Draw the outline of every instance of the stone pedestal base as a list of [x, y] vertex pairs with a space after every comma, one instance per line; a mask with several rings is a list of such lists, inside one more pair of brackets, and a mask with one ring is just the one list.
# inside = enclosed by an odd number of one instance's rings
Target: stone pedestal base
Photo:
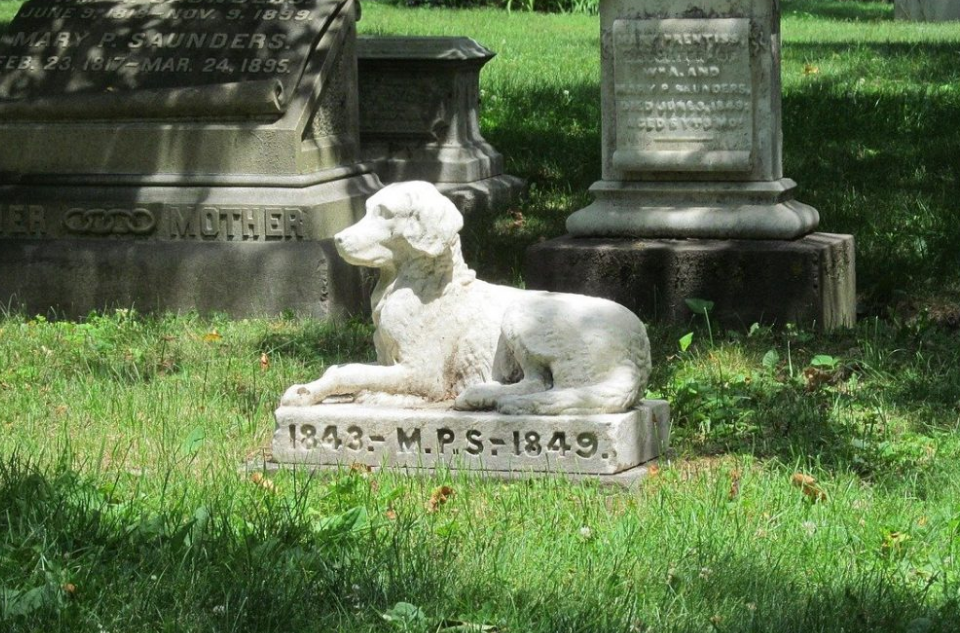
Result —
[[783, 325], [789, 322], [826, 329], [852, 326], [855, 321], [855, 263], [854, 238], [849, 235], [815, 233], [796, 240], [681, 240], [574, 238], [567, 236], [532, 246], [526, 253], [525, 280], [528, 288], [587, 294], [614, 300], [636, 312], [643, 319], [687, 324], [694, 316], [684, 301], [690, 297], [714, 301], [711, 321], [730, 327], [748, 327], [755, 322]]
[[276, 315], [288, 311], [319, 317], [367, 310], [359, 269], [347, 265], [334, 249], [331, 237], [363, 215], [365, 199], [382, 186], [374, 175], [353, 170], [331, 170], [326, 180], [310, 183], [277, 179], [241, 186], [220, 182], [179, 186], [164, 181], [128, 183], [117, 177], [110, 186], [79, 178], [59, 184], [23, 184], [0, 187], [0, 303], [32, 313], [82, 317], [94, 310], [132, 307], [144, 311], [179, 311], [224, 312], [237, 317]]
[[937, 22], [948, 21], [960, 21], [960, 3], [949, 0], [895, 0], [895, 19], [900, 20]]
[[525, 187], [521, 179], [504, 174], [504, 157], [481, 136], [479, 125], [480, 90], [478, 77], [482, 68], [495, 54], [473, 40], [465, 37], [377, 37], [358, 39], [361, 151], [364, 160], [373, 163], [380, 179], [387, 184], [413, 180], [423, 180], [434, 184], [466, 214], [502, 208], [516, 202]]
[[589, 190], [596, 198], [593, 204], [572, 214], [567, 221], [567, 230], [575, 237], [613, 237], [632, 236], [653, 238], [756, 239], [793, 239], [814, 231], [819, 221], [819, 214], [814, 208], [792, 199], [796, 183], [789, 178], [766, 182], [642, 182], [598, 181]]
[[277, 425], [272, 446], [273, 459], [281, 463], [349, 466], [355, 463], [373, 466], [431, 469], [440, 466], [456, 470], [483, 471], [505, 473], [556, 473], [612, 475], [632, 469], [659, 456], [667, 448], [669, 435], [669, 405], [664, 401], [645, 401], [636, 409], [627, 413], [584, 416], [511, 416], [490, 412], [464, 412], [451, 410], [449, 403], [416, 410], [352, 404], [326, 404], [309, 407], [282, 407], [276, 411]]
[[28, 314], [50, 314], [66, 318], [81, 318], [94, 311], [131, 307], [143, 312], [224, 312], [236, 317], [270, 316], [289, 311], [318, 318], [356, 314], [368, 309], [358, 268], [347, 265], [337, 254], [332, 240], [250, 244], [178, 242], [144, 242], [67, 239], [47, 240], [0, 240], [0, 294], [5, 308], [22, 309]]

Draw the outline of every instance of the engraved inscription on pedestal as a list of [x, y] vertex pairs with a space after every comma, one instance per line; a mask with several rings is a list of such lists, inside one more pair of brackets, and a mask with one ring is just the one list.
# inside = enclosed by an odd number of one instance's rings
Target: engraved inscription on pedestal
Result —
[[750, 20], [741, 18], [716, 19], [617, 19], [613, 26], [614, 56], [614, 86], [616, 98], [616, 149], [613, 156], [613, 166], [625, 171], [700, 171], [723, 172], [749, 171], [751, 167], [754, 125], [750, 44]]
[[[354, 455], [358, 455], [365, 451], [372, 453], [387, 445], [399, 454], [450, 456], [464, 454], [476, 457], [546, 458], [552, 453], [559, 458], [576, 456], [582, 459], [589, 459], [597, 455], [599, 448], [597, 432], [586, 431], [570, 435], [564, 430], [555, 430], [545, 436], [535, 430], [518, 429], [506, 432], [501, 438], [480, 428], [471, 428], [461, 432], [447, 427], [440, 427], [426, 434], [419, 428], [397, 426], [394, 433], [366, 435], [362, 427], [357, 425], [341, 426], [330, 424], [320, 427], [310, 424], [288, 424], [289, 449], [310, 452], [328, 452], [335, 460], [346, 462]], [[606, 451], [600, 458], [608, 460], [611, 455]]]
[[669, 405], [664, 401], [646, 400], [631, 411], [619, 414], [510, 416], [489, 412], [467, 412], [450, 410], [448, 402], [412, 409], [350, 404], [325, 404], [308, 407], [280, 407], [276, 412], [276, 427], [272, 444], [273, 458], [282, 463], [348, 466], [355, 463], [377, 466], [432, 468], [442, 465], [465, 470], [591, 473], [610, 475], [628, 470], [659, 456], [668, 444], [670, 424]]

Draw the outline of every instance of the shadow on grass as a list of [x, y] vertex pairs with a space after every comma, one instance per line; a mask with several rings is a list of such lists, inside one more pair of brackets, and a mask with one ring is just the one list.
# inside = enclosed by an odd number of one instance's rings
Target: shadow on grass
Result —
[[[4, 598], [0, 617], [5, 631], [131, 630], [164, 630], [178, 622], [190, 622], [189, 630], [293, 630], [308, 624], [301, 602], [301, 591], [313, 595], [319, 604], [334, 605], [340, 588], [331, 557], [307, 546], [303, 528], [288, 520], [288, 515], [253, 506], [247, 508], [258, 533], [239, 539], [224, 517], [201, 506], [188, 518], [175, 515], [186, 508], [158, 513], [114, 497], [111, 490], [98, 487], [64, 466], [45, 472], [14, 457], [5, 457], [0, 467], [0, 523], [5, 554], [0, 569]], [[272, 614], [250, 606], [268, 604], [278, 612]]]
[[[956, 161], [956, 147], [960, 146], [960, 131], [954, 123], [960, 116], [960, 91], [937, 88], [950, 86], [959, 79], [955, 62], [960, 46], [933, 46], [913, 72], [930, 80], [925, 84], [871, 90], [869, 75], [859, 75], [855, 68], [838, 77], [819, 77], [791, 90], [784, 98], [783, 119], [786, 175], [800, 183], [799, 198], [820, 210], [822, 231], [854, 234], [857, 240], [858, 288], [874, 313], [902, 292], [956, 286], [960, 278], [960, 225], [954, 220], [960, 210], [960, 161]], [[871, 45], [869, 56], [888, 56], [890, 65], [912, 58], [910, 45]], [[825, 59], [845, 51], [844, 46], [800, 45], [803, 58]]]
[[[775, 631], [782, 633], [832, 632], [838, 631], [886, 633], [892, 631], [917, 631], [947, 633], [960, 627], [960, 608], [955, 599], [930, 599], [929, 590], [932, 584], [908, 583], [896, 570], [895, 554], [887, 564], [865, 563], [858, 571], [836, 570], [828, 576], [818, 560], [810, 559], [806, 568], [783, 569], [780, 562], [768, 560], [763, 546], [748, 547], [738, 554], [706, 537], [702, 542], [701, 560], [708, 561], [709, 576], [705, 579], [687, 578], [675, 580], [675, 593], [683, 593], [687, 602], [713, 604], [734, 604], [743, 605], [733, 616], [715, 623], [714, 631]], [[684, 626], [684, 633], [711, 629]], [[820, 552], [820, 556], [831, 557], [833, 553]]]
[[[852, 472], [869, 481], [893, 489], [904, 489], [921, 498], [948, 490], [953, 476], [946, 454], [958, 450], [949, 438], [956, 432], [960, 407], [960, 355], [955, 344], [956, 330], [916, 320], [909, 326], [898, 320], [869, 319], [854, 330], [807, 338], [804, 334], [770, 333], [758, 339], [745, 339], [742, 330], [734, 342], [725, 342], [727, 334], [714, 330], [715, 344], [678, 355], [677, 340], [684, 331], [678, 328], [650, 328], [655, 365], [650, 387], [670, 401], [674, 432], [673, 446], [684, 456], [748, 455], [838, 473]], [[835, 359], [833, 367], [813, 366], [816, 354]], [[708, 332], [694, 327], [694, 341], [706, 341]]]
[[[657, 629], [682, 633], [704, 630], [715, 608], [744, 605], [725, 620], [723, 630], [836, 631], [841, 622], [845, 631], [904, 631], [924, 617], [927, 632], [955, 630], [960, 623], [956, 602], [926, 590], [945, 581], [935, 577], [925, 588], [866, 559], [837, 577], [818, 576], [814, 559], [807, 570], [780, 567], [796, 563], [761, 562], [768, 542], [753, 540], [732, 552], [726, 540], [687, 535], [653, 535], [646, 543], [669, 542], [672, 552], [643, 552], [612, 566], [612, 553], [603, 551], [596, 570], [582, 566], [570, 573], [575, 561], [558, 552], [542, 562], [556, 566], [515, 577], [478, 563], [471, 574], [451, 564], [457, 541], [421, 525], [421, 521], [399, 519], [373, 530], [349, 483], [367, 485], [360, 474], [348, 473], [328, 485], [326, 491], [352, 507], [321, 520], [307, 512], [307, 481], [291, 498], [266, 493], [254, 498], [213, 500], [195, 509], [170, 499], [162, 512], [152, 512], [141, 499], [124, 499], [118, 489], [99, 487], [66, 467], [43, 470], [12, 457], [0, 462], [0, 540], [5, 554], [0, 561], [0, 623], [4, 631], [169, 630], [266, 633], [297, 630], [383, 631], [394, 630], [422, 633], [441, 629], [436, 620], [462, 613], [518, 631], [599, 633], [646, 630], [645, 616], [666, 619]], [[400, 600], [416, 603], [431, 617], [387, 622], [380, 616]], [[550, 543], [502, 541], [489, 555], [512, 557], [533, 548], [541, 553], [549, 551]], [[669, 576], [670, 580], [637, 584], [639, 579]], [[534, 494], [540, 489], [529, 483], [516, 483]], [[695, 555], [678, 552], [696, 542]], [[680, 557], [679, 571], [666, 569]], [[630, 542], [609, 545], [627, 551]], [[475, 524], [481, 535], [490, 527]], [[723, 520], [721, 512], [706, 520]]]
[[291, 322], [289, 328], [280, 327], [261, 336], [256, 346], [256, 352], [287, 357], [310, 363], [336, 364], [347, 362], [373, 362], [376, 358], [373, 342], [373, 325], [368, 319], [352, 319], [347, 321], [329, 321]]
[[[407, 568], [389, 559], [389, 545], [375, 538], [362, 507], [356, 506], [318, 518], [305, 510], [312, 477], [303, 474], [291, 497], [262, 492], [251, 497], [211, 499], [195, 509], [181, 499], [148, 499], [123, 485], [98, 485], [64, 465], [43, 469], [14, 456], [5, 456], [0, 463], [0, 531], [0, 629], [8, 633], [100, 630], [256, 632], [339, 630], [346, 621], [354, 631], [374, 628], [394, 591], [433, 595], [441, 590], [431, 583], [440, 579], [431, 566]], [[401, 543], [416, 553], [415, 543]]]
[[893, 3], [880, 0], [783, 0], [781, 7], [783, 16], [805, 15], [804, 14], [828, 19], [852, 21], [870, 21], [893, 20], [894, 14]]
[[505, 283], [516, 283], [519, 279], [525, 249], [536, 241], [564, 234], [567, 215], [590, 202], [587, 190], [601, 176], [600, 113], [600, 87], [596, 82], [584, 82], [559, 89], [547, 85], [524, 90], [513, 86], [498, 93], [496, 101], [483, 103], [484, 137], [506, 157], [505, 171], [525, 179], [529, 188], [528, 198], [517, 208], [472, 215], [466, 218], [462, 236], [465, 257], [484, 279]]

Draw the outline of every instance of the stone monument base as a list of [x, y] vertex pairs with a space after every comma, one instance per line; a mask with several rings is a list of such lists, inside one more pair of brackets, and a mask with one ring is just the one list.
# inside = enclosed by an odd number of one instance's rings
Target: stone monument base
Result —
[[72, 239], [50, 240], [0, 240], [0, 293], [4, 308], [64, 318], [83, 318], [91, 312], [131, 307], [143, 312], [224, 312], [236, 317], [276, 315], [288, 311], [320, 318], [360, 313], [367, 308], [359, 270], [344, 263], [330, 240], [272, 243], [214, 243], [103, 241]]
[[272, 445], [273, 460], [285, 464], [300, 464], [320, 466], [350, 466], [357, 463], [369, 466], [428, 469], [443, 467], [452, 470], [480, 471], [509, 477], [525, 473], [568, 473], [574, 475], [615, 475], [632, 469], [661, 455], [668, 445], [670, 423], [668, 403], [651, 400], [626, 413], [582, 416], [511, 416], [490, 412], [455, 411], [446, 403], [416, 409], [354, 404], [326, 404], [309, 407], [280, 407], [276, 413], [276, 429]]
[[960, 20], [960, 3], [949, 0], [895, 0], [895, 19], [900, 20], [936, 22]]
[[687, 324], [694, 316], [684, 300], [694, 298], [712, 301], [711, 321], [729, 327], [748, 327], [753, 323], [814, 325], [825, 330], [852, 326], [855, 321], [855, 256], [853, 235], [815, 233], [796, 240], [694, 240], [586, 238], [562, 237], [532, 246], [526, 253], [525, 280], [528, 288], [588, 294], [613, 300], [633, 310], [643, 319]]
[[375, 164], [376, 173], [385, 184], [421, 180], [432, 183], [465, 214], [501, 209], [517, 202], [525, 187], [523, 179], [504, 174], [504, 157], [481, 136], [479, 125], [480, 88], [479, 75], [482, 67], [495, 56], [493, 52], [471, 39], [463, 37], [381, 37], [358, 39], [361, 149], [364, 160]]
[[368, 309], [360, 272], [339, 258], [331, 237], [362, 215], [366, 198], [382, 186], [375, 176], [359, 167], [314, 176], [232, 183], [211, 176], [209, 182], [178, 183], [159, 175], [145, 181], [116, 177], [106, 182], [93, 182], [88, 178], [63, 176], [60, 183], [32, 182], [0, 187], [0, 301], [4, 306], [34, 314], [82, 317], [95, 310], [132, 307], [144, 311], [177, 311], [224, 312], [236, 317], [276, 315], [288, 311], [318, 317], [363, 312]]
[[567, 221], [567, 230], [575, 237], [640, 236], [650, 238], [759, 239], [792, 239], [808, 234], [816, 228], [820, 217], [816, 209], [793, 199], [796, 182], [786, 177], [778, 180], [765, 182], [734, 182], [598, 181], [589, 189], [596, 199], [592, 204], [572, 214]]

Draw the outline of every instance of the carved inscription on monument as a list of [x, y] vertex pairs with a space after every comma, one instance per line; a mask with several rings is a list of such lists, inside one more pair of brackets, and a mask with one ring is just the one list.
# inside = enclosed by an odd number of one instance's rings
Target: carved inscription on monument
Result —
[[217, 241], [268, 241], [304, 239], [307, 235], [305, 211], [300, 207], [239, 205], [185, 204], [139, 204], [80, 203], [52, 205], [32, 204], [0, 204], [0, 237], [29, 239], [42, 237], [135, 238]]
[[737, 18], [717, 19], [618, 19], [613, 24], [614, 80], [616, 111], [616, 150], [613, 157], [614, 167], [626, 171], [745, 171], [750, 169], [753, 143], [753, 110], [749, 20]]
[[0, 236], [30, 238], [47, 236], [48, 226], [45, 209], [42, 205], [28, 204], [0, 204]]
[[304, 237], [304, 213], [299, 207], [255, 207], [243, 205], [169, 205], [164, 208], [167, 221], [167, 233], [164, 237], [175, 239], [216, 239], [229, 241], [295, 239]]
[[[385, 447], [392, 447], [394, 453], [414, 456], [421, 455], [441, 456], [501, 457], [554, 459], [577, 456], [583, 459], [593, 458], [599, 452], [599, 441], [595, 432], [570, 433], [560, 430], [544, 433], [532, 430], [515, 430], [500, 434], [479, 428], [458, 432], [450, 428], [427, 429], [398, 427], [387, 433], [367, 433], [358, 425], [343, 427], [333, 424], [320, 427], [312, 424], [288, 424], [290, 450], [322, 451], [344, 460], [352, 455], [377, 452]], [[605, 460], [610, 456], [605, 453], [599, 456]]]
[[635, 410], [620, 414], [537, 416], [512, 416], [489, 412], [452, 411], [450, 403], [437, 403], [411, 408], [358, 404], [335, 400], [311, 407], [281, 406], [276, 412], [277, 423], [272, 442], [273, 457], [280, 462], [328, 465], [361, 463], [371, 466], [430, 468], [445, 464], [457, 469], [524, 472], [555, 472], [616, 474], [656, 457], [669, 435], [669, 408], [664, 401], [647, 401]]
[[30, 0], [24, 4], [0, 40], [0, 99], [51, 97], [78, 93], [95, 94], [126, 90], [200, 86], [244, 82], [275, 78], [284, 92], [292, 91], [324, 26], [340, 3], [336, 0]]

